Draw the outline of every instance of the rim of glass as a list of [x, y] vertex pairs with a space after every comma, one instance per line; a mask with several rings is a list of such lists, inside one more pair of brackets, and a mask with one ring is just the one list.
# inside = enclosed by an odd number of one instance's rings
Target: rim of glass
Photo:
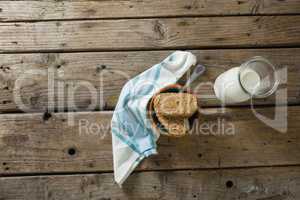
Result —
[[[253, 57], [247, 61], [241, 64], [239, 72], [239, 80], [240, 84], [244, 91], [252, 96], [252, 97], [257, 98], [264, 98], [269, 96], [273, 94], [276, 90], [278, 86], [280, 81], [279, 80], [276, 70], [275, 66], [268, 60], [265, 58], [261, 56], [256, 56], [254, 57]], [[247, 91], [243, 86], [241, 82], [240, 75], [241, 77], [241, 72], [244, 68], [245, 70], [247, 66], [248, 65], [253, 62], [257, 62], [255, 61], [263, 62], [270, 66], [273, 70], [274, 76], [274, 80], [275, 80], [273, 85], [271, 89], [266, 92], [262, 94], [252, 94]]]

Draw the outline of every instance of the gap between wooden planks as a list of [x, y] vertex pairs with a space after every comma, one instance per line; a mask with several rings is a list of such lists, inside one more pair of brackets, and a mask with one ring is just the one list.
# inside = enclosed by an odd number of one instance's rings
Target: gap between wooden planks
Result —
[[300, 3], [296, 0], [284, 0], [286, 1], [270, 0], [253, 1], [241, 0], [238, 1], [234, 0], [197, 0], [199, 1], [187, 0], [184, 1], [180, 0], [143, 0], [125, 1], [121, 0], [113, 1], [31, 1], [26, 1], [0, 1], [0, 21], [55, 20], [83, 19], [100, 18], [131, 18], [154, 17], [187, 16], [236, 15], [279, 14], [300, 14]]
[[134, 50], [167, 49], [208, 48], [270, 47], [286, 47], [291, 46], [296, 47], [300, 45], [300, 15], [293, 16], [253, 16], [225, 17], [185, 18], [132, 19], [108, 20], [59, 21], [55, 21], [27, 23], [0, 23], [0, 53], [25, 52], [78, 51], [91, 51]]
[[[213, 111], [221, 112], [216, 107], [204, 110], [211, 113], [199, 117], [198, 124], [191, 135], [180, 139], [161, 137], [158, 143], [158, 149], [159, 155], [151, 157], [141, 164], [138, 170], [161, 170], [188, 169], [261, 166], [299, 165], [300, 161], [298, 144], [300, 140], [299, 132], [300, 128], [300, 107], [292, 106], [288, 108], [288, 133], [281, 133], [267, 126], [256, 118], [250, 109], [240, 108], [226, 109], [226, 113], [211, 115]], [[36, 114], [12, 114], [0, 115], [0, 174], [13, 174], [67, 172], [104, 172], [112, 170], [112, 156], [110, 126], [112, 112], [80, 112], [78, 113], [54, 113], [50, 115]], [[258, 112], [268, 117], [272, 117], [274, 107], [257, 109]], [[203, 130], [200, 125], [205, 123], [210, 127], [216, 126], [215, 128]], [[276, 122], [277, 128], [283, 128], [284, 122]], [[228, 131], [232, 126], [235, 132]]]
[[63, 175], [57, 176], [30, 176], [20, 177], [0, 178], [0, 198], [7, 200], [29, 199], [33, 200], [48, 199], [72, 199], [76, 200], [89, 199], [93, 200], [104, 199], [116, 200], [117, 199], [135, 199], [139, 200], [148, 199], [158, 199], [162, 200], [177, 199], [202, 199], [209, 200], [221, 198], [222, 200], [241, 199], [299, 199], [300, 195], [300, 178], [300, 167], [279, 167], [275, 168], [258, 168], [248, 169], [191, 171], [150, 172], [136, 173], [131, 175], [121, 189], [114, 183], [112, 174]]
[[[47, 109], [60, 111], [87, 110], [104, 110], [113, 109], [116, 104], [119, 94], [124, 84], [131, 78], [146, 70], [153, 65], [160, 62], [174, 51], [138, 51], [134, 52], [110, 52], [88, 53], [68, 53], [46, 54], [14, 54], [0, 55], [0, 112], [20, 112], [20, 105], [16, 103], [16, 97], [20, 97], [25, 105], [31, 109], [30, 112], [43, 112]], [[207, 67], [207, 71], [193, 86], [194, 92], [199, 95], [199, 102], [201, 106], [219, 106], [220, 104], [216, 98], [212, 86], [217, 76], [228, 69], [239, 65], [254, 56], [260, 55], [269, 59], [278, 68], [287, 68], [287, 82], [283, 81], [282, 88], [287, 88], [287, 103], [291, 104], [299, 104], [300, 101], [299, 96], [300, 87], [299, 78], [300, 48], [285, 48], [283, 49], [245, 49], [223, 50], [196, 50], [190, 51], [197, 56], [198, 62]], [[268, 98], [254, 101], [255, 105], [274, 105], [275, 102], [274, 95]], [[54, 73], [55, 91], [52, 93], [48, 86], [48, 74]], [[285, 98], [280, 97], [276, 103], [285, 103]], [[19, 95], [14, 95], [14, 91], [20, 86], [20, 90]], [[87, 83], [93, 90], [87, 90]], [[54, 93], [54, 99], [47, 98]], [[242, 105], [249, 105], [248, 101]], [[93, 108], [92, 104], [96, 104]]]

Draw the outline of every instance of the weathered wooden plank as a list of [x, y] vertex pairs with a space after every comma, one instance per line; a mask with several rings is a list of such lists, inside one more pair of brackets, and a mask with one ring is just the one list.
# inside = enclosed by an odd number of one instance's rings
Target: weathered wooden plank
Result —
[[100, 199], [109, 199], [113, 200], [120, 199], [135, 199], [139, 200], [144, 199], [157, 199], [162, 200], [175, 199], [197, 199], [214, 200], [220, 198], [224, 200], [238, 199], [251, 200], [257, 199], [270, 200], [296, 199], [300, 198], [300, 167], [280, 167], [278, 168], [261, 168], [245, 169], [223, 170], [191, 171], [146, 172], [133, 174], [124, 185], [121, 189], [114, 183], [112, 174], [91, 174], [83, 175], [39, 176], [0, 178], [0, 198], [8, 200], [12, 199], [16, 200], [27, 199], [33, 200], [50, 199], [71, 199], [76, 200], [89, 199], [93, 200]]
[[195, 16], [218, 15], [240, 15], [244, 14], [248, 15], [261, 14], [291, 14], [300, 13], [300, 3], [296, 0], [284, 0], [286, 1], [270, 0], [254, 1], [242, 0], [238, 1], [232, 0], [220, 0], [216, 1], [212, 0], [200, 0], [196, 1], [188, 0], [184, 1], [178, 0], [169, 0], [165, 1], [155, 0], [144, 0], [142, 1], [136, 0], [99, 1], [56, 1], [52, 0], [42, 1], [0, 1], [0, 17], [1, 21], [41, 20], [66, 19], [73, 19], [106, 18], [158, 17], [167, 16]]
[[[161, 137], [159, 141], [158, 155], [148, 159], [140, 165], [139, 170], [169, 169], [185, 169], [231, 167], [260, 166], [289, 165], [300, 165], [300, 151], [299, 147], [300, 137], [299, 133], [300, 107], [293, 106], [288, 109], [288, 128], [287, 133], [281, 133], [266, 125], [255, 117], [250, 109], [242, 108], [235, 108], [227, 109], [225, 114], [208, 114], [200, 116], [191, 134], [181, 139]], [[0, 174], [33, 173], [108, 171], [112, 171], [112, 157], [110, 128], [111, 112], [81, 112], [77, 113], [37, 114], [14, 114], [0, 115]], [[273, 107], [257, 109], [261, 113], [268, 117], [273, 115]], [[284, 128], [284, 122], [275, 122], [278, 128]], [[218, 110], [210, 108], [205, 110], [211, 113]]]
[[[173, 51], [140, 51], [136, 52], [71, 53], [53, 54], [14, 54], [0, 55], [0, 112], [14, 112], [22, 109], [22, 104], [18, 103], [19, 95], [23, 104], [29, 108], [24, 111], [45, 111], [48, 107], [48, 110], [83, 110], [104, 109], [112, 109], [116, 103], [121, 89], [127, 80], [131, 78], [164, 59], [164, 58]], [[240, 65], [241, 63], [254, 56], [260, 55], [265, 57], [272, 61], [278, 68], [287, 67], [288, 71], [287, 90], [288, 88], [288, 103], [297, 105], [300, 101], [299, 97], [300, 85], [298, 80], [300, 73], [299, 69], [300, 57], [300, 49], [247, 49], [225, 50], [200, 50], [192, 51], [197, 57], [199, 62], [207, 66], [207, 72], [193, 87], [198, 95], [201, 106], [218, 106], [219, 104], [214, 95], [212, 85], [217, 76], [229, 68]], [[55, 91], [51, 92], [52, 87], [48, 88], [48, 75], [52, 73], [55, 69]], [[257, 104], [274, 104], [274, 96], [253, 103]], [[204, 84], [197, 87], [199, 83], [210, 82], [210, 85]], [[286, 100], [279, 97], [278, 102], [282, 103]], [[88, 90], [87, 85], [94, 89]], [[18, 86], [22, 89], [17, 90]], [[53, 93], [54, 98], [51, 97]]]
[[296, 46], [300, 45], [300, 15], [288, 16], [220, 17], [196, 18], [134, 19], [108, 20], [99, 20], [67, 21], [57, 22], [53, 21], [29, 23], [2, 23], [0, 27], [0, 52], [61, 51], [114, 50], [155, 49], [185, 48], [228, 47], [242, 47], [285, 46]]

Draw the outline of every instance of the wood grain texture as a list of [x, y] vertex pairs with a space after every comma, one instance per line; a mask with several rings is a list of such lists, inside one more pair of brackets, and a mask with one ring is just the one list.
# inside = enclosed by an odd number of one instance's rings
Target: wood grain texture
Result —
[[0, 52], [16, 52], [61, 51], [120, 50], [165, 49], [205, 48], [222, 47], [243, 47], [300, 46], [300, 15], [294, 16], [274, 16], [232, 17], [185, 18], [145, 19], [96, 20], [72, 21], [65, 21], [57, 22], [53, 21], [29, 23], [2, 23], [0, 27]]
[[133, 173], [121, 189], [114, 183], [112, 174], [97, 174], [58, 176], [12, 177], [8, 178], [0, 178], [0, 198], [8, 200], [19, 200], [28, 199], [32, 200], [51, 199], [61, 200], [68, 199], [77, 200], [88, 199], [92, 200], [105, 199], [115, 200], [119, 199], [142, 200], [150, 199], [165, 200], [198, 199], [213, 200], [217, 199], [228, 200], [236, 199], [251, 200], [272, 200], [299, 199], [300, 195], [300, 167], [264, 168], [225, 170], [193, 171], [153, 172]]
[[[150, 170], [211, 168], [290, 165], [300, 165], [300, 151], [298, 147], [300, 140], [299, 132], [300, 108], [293, 106], [288, 108], [288, 128], [287, 133], [281, 133], [274, 129], [267, 126], [253, 115], [251, 110], [244, 108], [235, 108], [227, 109], [225, 113], [221, 114], [219, 109], [205, 109], [206, 114], [199, 117], [195, 122], [193, 130], [188, 136], [179, 139], [173, 138], [161, 137], [158, 142], [158, 150], [159, 154], [148, 159], [140, 165], [139, 170]], [[112, 157], [110, 127], [111, 112], [78, 112], [80, 113], [35, 114], [14, 114], [0, 115], [0, 174], [6, 174], [69, 172], [106, 172], [112, 170]], [[258, 112], [268, 117], [272, 117], [273, 108], [256, 109]], [[277, 128], [283, 128], [284, 121], [274, 123]], [[219, 114], [213, 114], [213, 112], [219, 112]]]
[[188, 0], [183, 1], [179, 0], [167, 0], [163, 1], [157, 0], [135, 0], [99, 1], [84, 1], [80, 0], [72, 1], [56, 1], [52, 0], [36, 1], [28, 1], [0, 1], [0, 21], [7, 21], [40, 20], [69, 19], [110, 18], [121, 18], [144, 17], [180, 16], [195, 16], [218, 15], [240, 15], [271, 14], [293, 14], [300, 13], [300, 3], [296, 0], [284, 0], [286, 1], [270, 0], [253, 1], [245, 0], [236, 1], [234, 0], [220, 0], [216, 1], [212, 0], [196, 0], [198, 1]]
[[[42, 112], [46, 110], [70, 111], [77, 110], [89, 110], [98, 109], [102, 110], [113, 109], [116, 104], [121, 89], [128, 80], [162, 60], [173, 51], [139, 51], [137, 52], [77, 53], [47, 54], [14, 54], [0, 55], [0, 112], [16, 112], [22, 110], [29, 112]], [[288, 73], [287, 84], [283, 84], [282, 88], [288, 88], [288, 104], [299, 104], [300, 100], [299, 95], [300, 87], [299, 78], [300, 49], [296, 49], [247, 49], [225, 50], [200, 50], [192, 51], [197, 57], [198, 61], [208, 67], [206, 73], [193, 86], [194, 92], [199, 95], [199, 103], [203, 106], [219, 106], [220, 104], [214, 94], [212, 85], [217, 76], [228, 69], [239, 65], [254, 56], [260, 55], [267, 58], [279, 68], [287, 67]], [[270, 105], [275, 103], [274, 95], [266, 99], [254, 100], [254, 104]], [[49, 82], [47, 77], [53, 73], [54, 85], [54, 92], [52, 87], [48, 87]], [[277, 103], [284, 103], [285, 98], [279, 98]], [[18, 103], [18, 96], [26, 108], [23, 109], [22, 104]], [[51, 98], [53, 93], [54, 98]]]

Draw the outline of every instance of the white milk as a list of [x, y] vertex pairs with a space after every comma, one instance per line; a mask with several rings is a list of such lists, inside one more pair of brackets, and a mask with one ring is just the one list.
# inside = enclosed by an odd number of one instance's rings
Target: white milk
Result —
[[250, 95], [247, 93], [245, 91], [242, 87], [239, 80], [239, 72], [240, 68], [238, 67], [234, 67], [218, 76], [216, 80], [215, 79], [214, 89], [216, 97], [223, 103], [228, 104], [232, 103], [236, 103], [246, 101], [250, 99]]
[[251, 69], [246, 69], [241, 72], [241, 76], [239, 78], [240, 68], [241, 67], [234, 67], [218, 76], [216, 80], [215, 79], [214, 90], [217, 97], [222, 103], [226, 103], [228, 104], [233, 103], [237, 103], [249, 100], [252, 94], [253, 95], [254, 94], [260, 89], [261, 81], [259, 74], [255, 71]]

